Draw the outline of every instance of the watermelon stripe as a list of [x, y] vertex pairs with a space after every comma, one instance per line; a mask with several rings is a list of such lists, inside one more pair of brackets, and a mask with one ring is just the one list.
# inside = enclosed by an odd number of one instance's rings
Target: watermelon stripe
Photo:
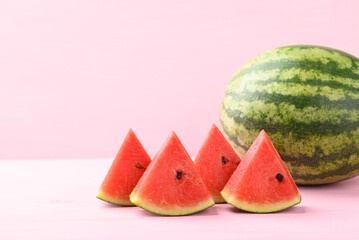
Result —
[[[242, 67], [242, 71], [251, 67], [254, 65], [262, 64], [270, 62], [277, 62], [285, 60], [293, 62], [305, 61], [309, 60], [326, 64], [330, 61], [335, 61], [340, 69], [352, 69], [359, 68], [359, 59], [351, 55], [338, 50], [316, 46], [306, 46], [303, 48], [300, 46], [289, 46], [271, 50], [249, 61], [246, 65]], [[354, 71], [359, 74], [359, 69]]]
[[[333, 156], [328, 156], [332, 154], [339, 154], [336, 156], [352, 156], [359, 153], [359, 127], [349, 132], [338, 135], [309, 135], [300, 139], [295, 138], [295, 133], [290, 131], [283, 133], [275, 132], [271, 134], [271, 140], [277, 144], [275, 146], [284, 158], [288, 156], [292, 156], [289, 161], [294, 162], [296, 158], [300, 163], [302, 158], [309, 167], [315, 162], [309, 162], [310, 157], [314, 161], [321, 161], [323, 162], [330, 161]], [[235, 124], [235, 120], [227, 115], [222, 106], [221, 117], [221, 123], [222, 129], [227, 138], [234, 146], [238, 154], [242, 157], [247, 150], [246, 146], [250, 146], [255, 137], [258, 133], [259, 129], [247, 129], [243, 124]], [[358, 157], [351, 160], [350, 161], [352, 165], [359, 161]], [[315, 145], [311, 144], [314, 142], [318, 143]]]
[[282, 66], [279, 71], [284, 71], [289, 70], [294, 68], [299, 69], [310, 69], [313, 71], [317, 71], [323, 73], [329, 74], [335, 77], [344, 78], [349, 78], [359, 80], [359, 73], [354, 72], [353, 70], [348, 68], [343, 68], [345, 69], [339, 68], [338, 62], [331, 60], [326, 63], [321, 63], [323, 62], [309, 60], [293, 61], [286, 59], [278, 61], [272, 61], [260, 63], [244, 69], [236, 74], [233, 78], [245, 77], [246, 74], [252, 73], [258, 71], [269, 71], [273, 70], [278, 69], [278, 66]]
[[351, 123], [358, 121], [359, 117], [359, 110], [354, 110], [348, 111], [344, 109], [336, 108], [328, 109], [324, 107], [319, 108], [317, 107], [308, 107], [301, 109], [297, 108], [292, 104], [284, 102], [278, 105], [259, 100], [247, 101], [242, 100], [235, 103], [231, 102], [231, 98], [227, 101], [225, 98], [224, 102], [228, 105], [225, 109], [229, 115], [228, 110], [234, 113], [230, 116], [245, 116], [256, 121], [264, 121], [266, 122], [284, 125], [290, 122], [300, 122], [309, 124], [312, 122], [330, 122], [333, 124], [342, 125], [344, 120]]
[[[352, 171], [358, 173], [359, 171], [359, 163], [353, 165], [351, 164], [345, 164], [330, 171], [324, 172], [317, 174], [298, 174], [294, 171], [293, 170], [291, 174], [293, 178], [299, 178], [297, 179], [303, 178], [307, 180], [322, 179], [323, 179], [334, 176], [348, 176], [348, 173], [352, 172]], [[357, 169], [355, 170], [353, 171], [353, 169]]]
[[[252, 118], [245, 117], [241, 117], [243, 114], [239, 111], [223, 108], [224, 111], [237, 122], [242, 124], [245, 128], [250, 129], [265, 129], [269, 133], [280, 133], [284, 135], [289, 132], [295, 131], [297, 133], [293, 137], [303, 138], [309, 135], [330, 135], [341, 134], [348, 131], [359, 128], [359, 121], [349, 121], [343, 117], [340, 124], [334, 123], [334, 124], [330, 121], [319, 122], [313, 121], [309, 123], [291, 121], [284, 125], [279, 125], [273, 122], [270, 123]], [[261, 116], [264, 118], [267, 116]]]
[[[249, 148], [244, 145], [241, 144], [236, 137], [234, 137], [229, 133], [225, 127], [223, 127], [224, 125], [225, 126], [224, 122], [222, 121], [222, 117], [220, 120], [220, 125], [221, 127], [222, 125], [222, 129], [221, 129], [224, 134], [229, 141], [235, 143], [236, 145], [237, 146], [243, 149], [245, 152], [248, 151]], [[242, 155], [241, 157], [243, 157]]]
[[244, 100], [249, 102], [259, 100], [264, 101], [267, 103], [273, 103], [277, 105], [281, 103], [286, 102], [292, 104], [297, 108], [302, 109], [309, 106], [314, 107], [325, 105], [328, 109], [337, 108], [345, 109], [350, 111], [353, 110], [357, 110], [359, 106], [359, 99], [350, 99], [352, 98], [337, 100], [331, 100], [324, 96], [307, 96], [301, 95], [297, 96], [280, 94], [281, 93], [269, 93], [257, 91], [252, 92], [244, 91], [239, 93], [233, 92], [226, 92], [226, 97], [231, 97], [231, 101], [236, 102], [234, 101]]
[[273, 83], [294, 84], [301, 84], [305, 83], [307, 85], [305, 86], [316, 87], [328, 87], [334, 89], [338, 89], [347, 91], [352, 92], [356, 94], [359, 92], [359, 83], [358, 85], [357, 83], [358, 87], [349, 86], [340, 82], [330, 81], [324, 81], [321, 79], [302, 79], [297, 76], [296, 76], [292, 78], [282, 79], [278, 79], [260, 80], [256, 81], [255, 84], [265, 86], [269, 85]]
[[332, 101], [343, 99], [359, 99], [359, 95], [357, 92], [353, 92], [347, 91], [343, 89], [334, 89], [327, 86], [312, 86], [305, 84], [294, 83], [292, 84], [288, 84], [284, 82], [279, 83], [277, 82], [271, 82], [270, 84], [266, 85], [247, 84], [243, 90], [245, 92], [256, 92], [260, 91], [260, 92], [273, 94], [274, 93], [280, 93], [284, 95], [297, 96], [324, 96]]
[[359, 166], [359, 159], [358, 150], [356, 153], [353, 151], [358, 149], [351, 149], [348, 153], [344, 153], [345, 156], [338, 156], [338, 158], [331, 161], [323, 157], [319, 159], [313, 158], [309, 166], [307, 161], [302, 163], [304, 164], [299, 165], [292, 162], [288, 162], [284, 155], [283, 159], [287, 165], [290, 170], [295, 170], [291, 172], [297, 176], [319, 176], [322, 178], [338, 175], [344, 175], [349, 172], [357, 170], [359, 173], [359, 168], [353, 166]]
[[233, 84], [240, 84], [243, 79], [245, 78], [246, 81], [257, 81], [258, 79], [265, 80], [266, 80], [274, 78], [278, 78], [280, 73], [281, 73], [280, 69], [276, 68], [278, 69], [274, 69], [266, 71], [258, 71], [251, 73], [249, 73], [243, 76], [239, 74], [234, 75], [228, 87], [232, 87]]
[[329, 74], [317, 71], [297, 68], [294, 68], [280, 71], [280, 69], [276, 69], [268, 71], [259, 71], [252, 73], [239, 77], [234, 77], [230, 84], [228, 89], [238, 90], [239, 86], [240, 88], [243, 80], [247, 83], [251, 83], [260, 85], [262, 84], [266, 84], [270, 82], [287, 82], [304, 83], [309, 84], [315, 80], [317, 86], [327, 86], [333, 88], [337, 88], [341, 86], [350, 89], [355, 90], [359, 90], [359, 82], [353, 81], [353, 79], [349, 78], [336, 77]]
[[[355, 166], [359, 164], [359, 158], [354, 156], [358, 154], [359, 151], [356, 144], [354, 143], [348, 145], [344, 145], [343, 148], [339, 149], [340, 151], [336, 153], [332, 153], [326, 156], [324, 152], [320, 147], [316, 146], [314, 152], [309, 156], [301, 154], [297, 157], [293, 157], [290, 155], [281, 155], [282, 159], [287, 163], [289, 169], [300, 168], [304, 166], [310, 166], [310, 170], [304, 170], [303, 175], [297, 173], [300, 171], [292, 171], [297, 174], [296, 177], [314, 175], [313, 179], [319, 176], [318, 174], [310, 173], [309, 171], [316, 172], [315, 167], [319, 167], [318, 171], [323, 173], [320, 177], [328, 177], [332, 173], [338, 171], [338, 174], [344, 174], [347, 168], [352, 169], [355, 164]], [[222, 130], [227, 137], [228, 137], [230, 141], [236, 144], [238, 151], [238, 147], [242, 148], [244, 154], [249, 148], [241, 144], [240, 143], [237, 138], [231, 136], [225, 127], [225, 125], [221, 125], [223, 126]], [[321, 165], [328, 163], [337, 163], [333, 165], [333, 169], [328, 168], [328, 175], [322, 172], [326, 169]], [[222, 120], [220, 124], [223, 124]], [[338, 149], [340, 146], [338, 143]], [[344, 166], [339, 168], [338, 166]]]
[[[359, 61], [359, 59], [352, 55], [346, 52], [340, 50], [322, 46], [310, 45], [294, 45], [290, 46], [287, 46], [279, 48], [277, 49], [281, 50], [285, 50], [287, 51], [291, 49], [307, 50], [311, 50], [314, 49], [318, 51], [325, 51], [328, 56], [330, 59], [334, 59], [347, 58], [353, 62], [355, 62]], [[335, 52], [335, 57], [333, 56], [334, 54]]]
[[355, 66], [355, 64], [359, 59], [352, 55], [337, 49], [330, 48], [321, 46], [305, 45], [296, 45], [292, 46], [287, 46], [275, 49], [273, 50], [277, 50], [279, 54], [283, 54], [288, 57], [288, 53], [291, 52], [295, 54], [289, 54], [294, 59], [308, 59], [306, 58], [318, 59], [324, 62], [330, 60], [334, 60], [338, 62], [343, 67], [350, 67]]
[[[322, 46], [310, 45], [294, 45], [290, 46], [285, 46], [277, 49], [282, 50], [295, 49], [295, 48], [301, 50], [310, 50], [314, 49], [318, 51], [325, 51], [329, 58], [334, 59], [347, 58], [353, 62], [355, 62], [359, 60], [359, 59], [352, 55], [346, 52], [340, 50]], [[335, 52], [335, 57], [333, 56], [334, 54]]]
[[344, 159], [347, 161], [341, 160], [340, 160], [341, 164], [339, 165], [342, 165], [346, 163], [344, 162], [349, 162], [348, 160], [355, 152], [359, 152], [355, 145], [356, 144], [349, 144], [344, 146], [340, 151], [336, 153], [332, 153], [328, 155], [325, 155], [323, 151], [320, 147], [316, 147], [315, 150], [314, 154], [310, 157], [301, 154], [299, 157], [294, 157], [286, 155], [282, 155], [282, 157], [286, 162], [291, 164], [292, 167], [299, 167], [303, 165], [303, 164], [310, 165], [313, 167], [316, 165], [319, 166], [320, 162], [327, 163], [336, 161], [337, 159]]

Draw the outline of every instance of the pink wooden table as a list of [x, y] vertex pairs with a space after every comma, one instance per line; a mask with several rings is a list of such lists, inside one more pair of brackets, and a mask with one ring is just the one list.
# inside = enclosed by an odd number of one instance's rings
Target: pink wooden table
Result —
[[301, 204], [279, 213], [271, 214], [251, 214], [240, 211], [226, 204], [217, 205], [203, 212], [189, 216], [179, 217], [165, 217], [154, 215], [136, 207], [117, 207], [101, 201], [95, 198], [98, 189], [113, 159], [64, 159], [52, 160], [45, 160], [0, 160], [0, 239], [48, 239], [162, 239], [170, 240], [181, 239], [325, 239], [359, 239], [359, 177], [335, 184], [317, 187], [299, 187], [303, 200]]

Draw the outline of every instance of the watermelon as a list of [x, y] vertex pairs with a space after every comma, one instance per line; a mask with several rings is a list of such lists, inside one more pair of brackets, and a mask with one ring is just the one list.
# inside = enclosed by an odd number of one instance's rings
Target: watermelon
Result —
[[233, 172], [237, 167], [240, 162], [240, 158], [236, 153], [215, 124], [213, 124], [209, 132], [194, 161], [197, 168], [201, 176], [207, 187], [211, 193], [213, 198], [216, 203], [221, 203], [225, 202], [220, 193], [229, 179]]
[[265, 129], [292, 175], [297, 184], [321, 184], [335, 182], [355, 176], [359, 174], [359, 59], [341, 51], [324, 47], [316, 46], [297, 45], [284, 47], [271, 50], [253, 59], [244, 65], [234, 76], [228, 86], [222, 102], [220, 117], [221, 129], [240, 157], [244, 155], [261, 129]]
[[225, 186], [221, 193], [226, 202], [240, 209], [251, 212], [267, 213], [268, 212], [276, 212], [293, 206], [301, 202], [301, 197], [297, 187], [290, 173], [286, 167], [280, 156], [272, 144], [264, 130], [262, 130], [247, 152], [239, 165]]
[[134, 189], [130, 196], [131, 202], [140, 207], [148, 211], [161, 215], [188, 215], [208, 208], [215, 205], [211, 195], [199, 174], [191, 158], [183, 146], [176, 134], [172, 132], [160, 150], [156, 155], [144, 174]]
[[133, 205], [130, 201], [129, 196], [135, 186], [151, 161], [150, 157], [135, 134], [132, 129], [130, 129], [119, 150], [104, 180], [96, 197], [104, 201], [115, 204], [129, 206]]

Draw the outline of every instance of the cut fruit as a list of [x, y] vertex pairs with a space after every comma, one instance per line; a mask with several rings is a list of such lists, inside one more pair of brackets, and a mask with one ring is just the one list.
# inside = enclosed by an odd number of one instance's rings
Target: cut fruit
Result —
[[133, 205], [130, 201], [129, 196], [135, 186], [152, 160], [132, 130], [130, 129], [115, 158], [104, 180], [96, 197], [104, 201], [115, 204], [129, 206]]
[[221, 193], [226, 202], [238, 208], [246, 211], [263, 213], [280, 211], [295, 205], [301, 202], [301, 196], [295, 183], [289, 172], [278, 153], [272, 144], [264, 130], [262, 130], [257, 138], [254, 142], [229, 180]]
[[240, 158], [239, 157], [225, 138], [218, 128], [213, 124], [209, 132], [205, 141], [199, 151], [196, 157], [195, 162], [196, 167], [200, 174], [208, 189], [211, 193], [213, 198], [216, 203], [221, 203], [225, 202], [220, 193], [223, 189], [228, 180], [237, 167], [240, 162]]
[[172, 132], [167, 140], [155, 157], [138, 183], [131, 194], [130, 199], [132, 203], [148, 211], [161, 215], [186, 215], [201, 211], [215, 205], [211, 195], [196, 168], [192, 160], [183, 146], [176, 134]]

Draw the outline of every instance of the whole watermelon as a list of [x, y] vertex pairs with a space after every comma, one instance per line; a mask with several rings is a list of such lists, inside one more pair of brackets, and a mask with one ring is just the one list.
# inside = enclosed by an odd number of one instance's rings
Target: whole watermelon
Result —
[[297, 184], [321, 184], [335, 182], [355, 176], [359, 174], [359, 59], [342, 51], [324, 47], [317, 46], [298, 45], [278, 48], [268, 51], [245, 64], [234, 76], [228, 86], [222, 103], [220, 117], [222, 131], [239, 155], [243, 156], [262, 129], [266, 131], [288, 168]]

